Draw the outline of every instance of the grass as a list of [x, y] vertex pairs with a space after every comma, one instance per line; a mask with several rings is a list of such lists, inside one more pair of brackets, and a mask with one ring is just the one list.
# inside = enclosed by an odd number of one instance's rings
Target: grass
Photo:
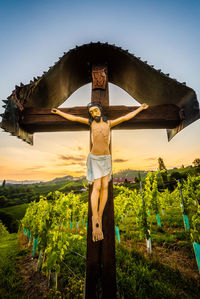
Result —
[[10, 298], [22, 298], [20, 294], [19, 289], [21, 282], [20, 278], [18, 278], [18, 271], [16, 262], [17, 256], [21, 255], [20, 254], [20, 251], [18, 243], [18, 238], [16, 233], [12, 233], [14, 234], [9, 234], [8, 236], [0, 238], [0, 299]]
[[121, 298], [125, 299], [143, 298], [141, 299], [166, 298], [200, 298], [200, 289], [199, 276], [190, 237], [190, 232], [184, 229], [182, 214], [181, 209], [175, 205], [170, 207], [166, 210], [164, 215], [160, 214], [162, 227], [158, 227], [156, 219], [156, 215], [151, 214], [148, 218], [151, 228], [152, 254], [149, 258], [147, 253], [145, 239], [141, 240], [139, 236], [139, 231], [137, 226], [135, 217], [126, 217], [120, 225], [121, 243], [117, 244], [116, 253], [118, 292]]
[[120, 298], [129, 299], [139, 298], [143, 299], [170, 298], [191, 298], [195, 299], [199, 298], [200, 291], [200, 287], [197, 287], [196, 283], [193, 279], [189, 279], [183, 275], [183, 273], [167, 264], [162, 264], [159, 259], [156, 258], [150, 259], [141, 252], [139, 252], [135, 249], [128, 250], [122, 245], [117, 245], [116, 252], [117, 273], [118, 295], [120, 294]]

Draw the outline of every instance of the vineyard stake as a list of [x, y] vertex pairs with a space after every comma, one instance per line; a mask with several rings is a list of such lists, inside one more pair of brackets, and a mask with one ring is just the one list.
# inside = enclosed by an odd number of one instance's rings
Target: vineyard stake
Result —
[[186, 214], [185, 206], [182, 192], [181, 188], [181, 184], [179, 179], [178, 182], [178, 186], [180, 193], [182, 203], [182, 207], [183, 217], [184, 227], [186, 231], [190, 229], [190, 226], [188, 216]]
[[[149, 256], [151, 255], [152, 247], [150, 234], [150, 230], [148, 230], [149, 237], [146, 237], [147, 252]], [[141, 191], [142, 203], [143, 207], [145, 207], [145, 203], [143, 195], [143, 190], [142, 181], [140, 181], [140, 187]], [[150, 213], [149, 214], [150, 216]]]

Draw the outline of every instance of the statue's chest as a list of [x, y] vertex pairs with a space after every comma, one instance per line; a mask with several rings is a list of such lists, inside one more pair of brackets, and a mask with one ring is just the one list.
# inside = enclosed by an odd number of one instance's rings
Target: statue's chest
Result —
[[92, 132], [93, 138], [96, 137], [102, 137], [107, 138], [109, 136], [110, 128], [109, 130], [109, 125], [106, 123], [98, 124], [98, 123], [96, 124], [92, 124]]

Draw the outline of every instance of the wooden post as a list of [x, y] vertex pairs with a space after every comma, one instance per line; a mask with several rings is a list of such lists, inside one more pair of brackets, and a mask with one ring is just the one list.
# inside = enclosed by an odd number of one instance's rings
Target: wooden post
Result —
[[[92, 240], [92, 223], [91, 196], [93, 185], [89, 187], [88, 221], [87, 240], [87, 252], [86, 273], [86, 277], [85, 298], [90, 299], [103, 298], [101, 299], [107, 298], [112, 299], [116, 298], [116, 277], [115, 254], [115, 241], [114, 218], [113, 193], [113, 180], [109, 181], [108, 199], [104, 210], [103, 217], [103, 228], [104, 238], [102, 241], [94, 242]], [[92, 89], [92, 102], [96, 102], [100, 103], [102, 107], [109, 106], [109, 101], [108, 82], [106, 82], [105, 89]], [[98, 67], [94, 66], [92, 70], [104, 68], [107, 75], [107, 70], [106, 66], [102, 66]], [[91, 133], [90, 135], [90, 151], [91, 149]], [[111, 152], [111, 138], [110, 140], [110, 154]]]

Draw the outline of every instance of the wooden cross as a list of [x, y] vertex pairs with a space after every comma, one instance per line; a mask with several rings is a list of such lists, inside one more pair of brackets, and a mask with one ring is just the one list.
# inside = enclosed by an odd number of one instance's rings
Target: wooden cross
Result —
[[[86, 283], [85, 286], [85, 298], [93, 299], [100, 298], [116, 298], [116, 278], [115, 255], [115, 233], [114, 218], [113, 195], [113, 181], [111, 180], [109, 184], [108, 198], [103, 215], [103, 228], [104, 238], [102, 241], [92, 242], [92, 220], [91, 201], [92, 185], [89, 189], [88, 222], [87, 241]], [[88, 130], [88, 125], [76, 122], [69, 121], [51, 113], [51, 109], [45, 108], [25, 108], [22, 113], [19, 122], [20, 126], [30, 133], [38, 132], [63, 131], [73, 131]], [[180, 123], [179, 108], [174, 105], [162, 105], [158, 106], [150, 107], [132, 119], [116, 126], [114, 129], [152, 128], [172, 128], [176, 126]], [[92, 66], [93, 76], [93, 80], [91, 102], [100, 103], [103, 108], [104, 112], [108, 119], [115, 119], [128, 113], [139, 107], [115, 106], [109, 107], [109, 99], [108, 80], [98, 83], [96, 71], [103, 68], [107, 77], [107, 69], [106, 65], [96, 66]], [[78, 116], [88, 118], [88, 107], [75, 107], [73, 108], [62, 108], [61, 111]], [[91, 149], [91, 133], [90, 135], [90, 151]], [[111, 141], [110, 143], [110, 154], [111, 152]]]
[[[200, 117], [199, 106], [195, 91], [186, 85], [170, 78], [159, 70], [155, 70], [154, 68], [128, 52], [116, 46], [98, 42], [86, 44], [71, 50], [64, 54], [57, 63], [40, 77], [34, 78], [28, 85], [19, 84], [5, 102], [5, 112], [1, 115], [2, 119], [0, 127], [27, 142], [33, 145], [33, 133], [39, 132], [73, 131], [90, 130], [87, 124], [67, 120], [51, 112], [51, 108], [58, 106], [63, 102], [76, 90], [85, 84], [91, 82], [91, 67], [92, 65], [92, 101], [101, 103], [105, 115], [111, 121], [137, 109], [139, 107], [127, 106], [109, 106], [108, 80], [104, 77], [108, 77], [110, 82], [122, 88], [141, 103], [146, 102], [151, 106], [133, 118], [117, 125], [112, 129], [168, 129], [168, 141], [181, 130]], [[115, 298], [116, 294], [114, 221], [113, 208], [112, 181], [109, 186], [109, 197], [103, 215], [104, 240], [95, 243], [91, 241], [92, 230], [91, 225], [91, 208], [89, 199], [87, 253], [85, 298]], [[71, 107], [58, 109], [66, 113], [81, 117], [88, 118], [88, 107]], [[107, 71], [107, 64], [110, 69]], [[89, 191], [91, 196], [92, 188]]]

